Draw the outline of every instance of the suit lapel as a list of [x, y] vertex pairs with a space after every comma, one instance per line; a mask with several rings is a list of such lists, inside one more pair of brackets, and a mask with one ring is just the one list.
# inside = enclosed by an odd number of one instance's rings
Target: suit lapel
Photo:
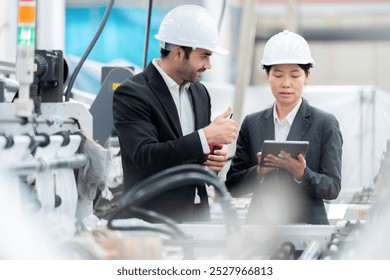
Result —
[[303, 100], [303, 101], [300, 108], [299, 109], [291, 127], [287, 140], [302, 140], [303, 137], [309, 127], [311, 123], [310, 118], [311, 112], [310, 107], [307, 102], [307, 101]]
[[189, 88], [189, 92], [191, 99], [194, 112], [195, 120], [195, 130], [197, 130], [203, 127], [205, 122], [204, 121], [204, 117], [206, 117], [203, 112], [203, 110], [201, 107], [201, 102], [199, 94], [195, 86], [191, 83]]
[[154, 67], [152, 63], [150, 63], [145, 70], [147, 78], [147, 83], [153, 92], [155, 96], [161, 104], [173, 126], [175, 134], [179, 137], [183, 136], [182, 132], [179, 118], [176, 106], [170, 92], [158, 70]]
[[275, 138], [275, 134], [273, 116], [273, 107], [270, 107], [265, 114], [264, 118], [261, 121], [260, 125], [261, 135], [263, 135], [264, 139], [262, 139], [263, 141], [266, 140], [274, 140]]

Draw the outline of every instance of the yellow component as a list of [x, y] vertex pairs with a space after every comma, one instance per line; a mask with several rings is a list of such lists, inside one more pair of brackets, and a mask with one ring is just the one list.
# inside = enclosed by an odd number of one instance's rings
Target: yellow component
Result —
[[36, 12], [36, 10], [34, 6], [20, 6], [19, 9], [19, 14], [18, 19], [19, 23], [30, 23], [35, 24]]
[[366, 211], [361, 210], [361, 212], [360, 210], [358, 214], [360, 219], [365, 219], [366, 217]]
[[112, 90], [115, 90], [119, 87], [120, 83], [112, 83]]

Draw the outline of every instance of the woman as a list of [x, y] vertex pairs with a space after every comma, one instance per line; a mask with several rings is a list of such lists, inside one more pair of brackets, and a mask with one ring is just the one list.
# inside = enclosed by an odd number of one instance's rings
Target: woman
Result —
[[[337, 198], [341, 188], [342, 137], [337, 119], [333, 115], [311, 106], [306, 100], [301, 97], [303, 90], [310, 77], [310, 70], [314, 65], [309, 46], [303, 37], [295, 33], [286, 30], [271, 37], [265, 46], [261, 66], [266, 72], [271, 91], [275, 98], [275, 102], [272, 107], [246, 116], [242, 124], [237, 141], [236, 151], [226, 178], [226, 186], [234, 198], [252, 193], [252, 197], [247, 219], [249, 223], [292, 223], [329, 224], [323, 200], [329, 200]], [[270, 155], [262, 155], [261, 151], [263, 140], [296, 141], [309, 141], [309, 146], [305, 158], [301, 153], [295, 158], [282, 151], [280, 156]], [[261, 167], [257, 164], [263, 156], [267, 165], [272, 167]]]

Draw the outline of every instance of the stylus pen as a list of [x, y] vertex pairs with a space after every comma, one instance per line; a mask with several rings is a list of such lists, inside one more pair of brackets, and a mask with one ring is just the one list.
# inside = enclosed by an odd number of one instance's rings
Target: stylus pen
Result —
[[229, 117], [229, 119], [232, 119], [233, 115], [233, 113], [231, 113]]

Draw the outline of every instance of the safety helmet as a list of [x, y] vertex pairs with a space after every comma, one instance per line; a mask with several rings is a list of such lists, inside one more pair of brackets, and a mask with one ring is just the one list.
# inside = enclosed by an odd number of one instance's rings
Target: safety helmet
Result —
[[309, 64], [314, 68], [314, 61], [311, 55], [310, 49], [308, 44], [306, 40], [301, 36], [293, 32], [287, 31], [289, 30], [285, 30], [273, 36], [268, 40], [265, 46], [260, 66], [264, 69], [264, 66], [268, 66], [278, 64]]
[[175, 8], [168, 12], [161, 22], [158, 33], [154, 37], [160, 41], [160, 47], [165, 48], [167, 43], [180, 46], [192, 47], [193, 49], [200, 48], [224, 55], [228, 54], [228, 51], [218, 45], [218, 30], [217, 25], [208, 11], [200, 6], [192, 5], [183, 5]]

